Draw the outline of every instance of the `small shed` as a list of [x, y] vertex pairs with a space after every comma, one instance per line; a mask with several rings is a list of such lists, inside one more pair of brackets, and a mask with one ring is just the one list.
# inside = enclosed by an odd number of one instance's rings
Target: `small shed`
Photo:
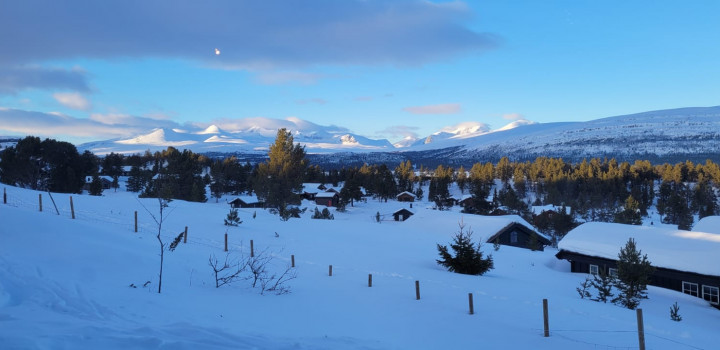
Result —
[[413, 194], [407, 191], [403, 191], [403, 192], [397, 195], [396, 197], [397, 201], [402, 202], [413, 202], [415, 201], [417, 197]]
[[394, 221], [403, 221], [407, 220], [410, 216], [414, 215], [414, 213], [407, 209], [403, 208], [396, 211], [392, 214], [394, 218]]
[[232, 208], [259, 208], [263, 206], [263, 204], [257, 197], [253, 195], [254, 196], [245, 196], [237, 197], [231, 201], [228, 202]]
[[337, 207], [339, 200], [339, 194], [336, 192], [320, 192], [315, 195], [315, 203], [318, 205], [323, 205], [329, 207]]

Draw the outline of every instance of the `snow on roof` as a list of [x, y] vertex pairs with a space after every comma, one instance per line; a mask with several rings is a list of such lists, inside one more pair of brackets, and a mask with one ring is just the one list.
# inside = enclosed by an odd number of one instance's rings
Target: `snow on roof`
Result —
[[320, 192], [316, 194], [315, 198], [331, 198], [339, 194], [335, 192]]
[[693, 227], [693, 231], [705, 232], [710, 233], [716, 234], [720, 234], [720, 216], [708, 216], [699, 220]]
[[520, 224], [538, 233], [538, 235], [550, 241], [550, 238], [534, 229], [534, 227], [521, 217], [517, 215], [487, 216], [474, 215], [469, 215], [461, 217], [465, 225], [473, 230], [475, 236], [485, 242], [494, 235], [506, 227], [514, 223]]
[[323, 185], [319, 183], [304, 183], [302, 184], [303, 188], [302, 190], [303, 192], [312, 193], [316, 193], [322, 191], [318, 188]]
[[239, 195], [241, 196], [237, 196], [233, 201], [238, 199], [242, 201], [247, 204], [253, 204], [260, 203], [260, 201], [256, 195]]
[[[557, 211], [562, 208], [561, 206], [557, 206], [550, 204], [552, 205], [538, 206], [532, 206], [530, 211], [534, 214], [538, 215], [545, 211]], [[566, 207], [566, 214], [570, 214], [571, 213], [571, 209], [570, 207]]]
[[633, 238], [642, 254], [646, 254], [653, 266], [720, 277], [720, 234], [716, 234], [651, 227], [609, 223], [589, 222], [581, 225], [568, 233], [558, 244], [558, 249], [590, 256], [616, 260], [621, 249], [627, 242], [629, 238]]
[[414, 215], [414, 212], [409, 210], [410, 209], [403, 208], [401, 208], [393, 212], [393, 215], [404, 211], [408, 212], [412, 215]]
[[[102, 175], [104, 176], [98, 176], [101, 180], [105, 180], [111, 182], [113, 182], [113, 178], [109, 176], [106, 176]], [[93, 176], [86, 176], [85, 179], [86, 183], [91, 183], [93, 180]]]
[[398, 197], [404, 194], [406, 194], [412, 196], [414, 198], [416, 198], [416, 195], [412, 193], [407, 191], [404, 191], [400, 193], [395, 197]]

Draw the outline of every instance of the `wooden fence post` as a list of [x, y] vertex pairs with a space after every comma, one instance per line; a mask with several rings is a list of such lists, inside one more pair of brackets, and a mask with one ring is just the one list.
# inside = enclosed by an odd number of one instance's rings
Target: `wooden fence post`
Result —
[[420, 286], [419, 281], [416, 280], [415, 282], [416, 300], [420, 300]]
[[4, 188], [3, 191], [3, 203], [6, 204], [7, 204], [7, 199], [6, 188]]
[[225, 233], [224, 238], [224, 251], [227, 252], [228, 250], [228, 235], [229, 234]]
[[183, 243], [187, 243], [188, 232], [188, 228], [189, 227], [185, 226], [184, 235]]
[[372, 274], [369, 274], [368, 277], [368, 287], [372, 287]]
[[332, 265], [329, 265], [329, 276], [332, 276]]
[[137, 217], [138, 213], [136, 210], [134, 213], [134, 232], [136, 232], [137, 234], [138, 230]]
[[75, 219], [74, 207], [73, 200], [72, 196], [68, 197], [70, 198], [70, 202], [71, 214], [72, 219]]
[[39, 210], [41, 213], [43, 209], [42, 206], [42, 194], [39, 194]]
[[469, 308], [469, 314], [472, 315], [474, 314], [473, 295], [472, 293], [471, 293], [468, 294]]
[[291, 267], [295, 267], [295, 256], [293, 255], [291, 255]]
[[253, 240], [250, 240], [250, 257], [254, 257], [254, 244]]
[[544, 329], [544, 337], [549, 337], [549, 324], [548, 305], [548, 301], [547, 299], [543, 299], [543, 309]]
[[638, 334], [639, 346], [639, 350], [645, 350], [645, 345], [644, 326], [642, 309], [638, 309], [636, 310], [637, 318]]

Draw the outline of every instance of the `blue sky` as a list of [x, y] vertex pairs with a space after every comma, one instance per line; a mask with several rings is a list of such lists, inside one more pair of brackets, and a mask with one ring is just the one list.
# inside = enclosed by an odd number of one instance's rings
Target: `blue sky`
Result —
[[222, 121], [254, 117], [279, 118], [295, 117], [322, 125], [338, 125], [365, 136], [396, 141], [406, 136], [424, 137], [447, 126], [472, 121], [498, 128], [520, 117], [537, 122], [580, 121], [658, 109], [720, 105], [720, 27], [718, 23], [719, 1], [459, 1], [449, 2], [369, 0], [163, 1], [84, 1], [26, 0], [0, 3], [0, 135], [35, 135], [76, 142], [123, 137], [161, 127], [205, 126]]

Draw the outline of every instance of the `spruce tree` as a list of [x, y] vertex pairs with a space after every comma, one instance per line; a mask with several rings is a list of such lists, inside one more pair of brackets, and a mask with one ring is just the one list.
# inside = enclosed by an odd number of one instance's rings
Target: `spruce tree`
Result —
[[641, 251], [637, 249], [635, 240], [631, 237], [618, 255], [618, 261], [617, 265], [618, 271], [618, 282], [617, 284], [618, 294], [612, 301], [629, 309], [635, 309], [639, 304], [641, 299], [647, 298], [647, 284], [649, 283], [651, 274], [656, 270], [651, 264], [646, 255], [641, 255]]
[[101, 180], [97, 174], [95, 174], [92, 178], [92, 180], [90, 184], [89, 183], [88, 192], [89, 194], [95, 196], [99, 196], [102, 194], [103, 190], [103, 185]]
[[481, 275], [494, 268], [494, 264], [492, 256], [483, 257], [480, 243], [476, 244], [472, 242], [472, 232], [469, 228], [466, 232], [464, 222], [459, 222], [459, 231], [453, 238], [453, 242], [449, 247], [454, 251], [454, 255], [448, 252], [448, 247], [443, 245], [438, 244], [437, 247], [441, 259], [435, 260], [438, 264], [446, 267], [449, 271], [464, 274], [477, 275]]
[[237, 226], [242, 223], [241, 219], [239, 217], [238, 213], [238, 209], [234, 208], [232, 208], [224, 220], [224, 225], [229, 226]]

